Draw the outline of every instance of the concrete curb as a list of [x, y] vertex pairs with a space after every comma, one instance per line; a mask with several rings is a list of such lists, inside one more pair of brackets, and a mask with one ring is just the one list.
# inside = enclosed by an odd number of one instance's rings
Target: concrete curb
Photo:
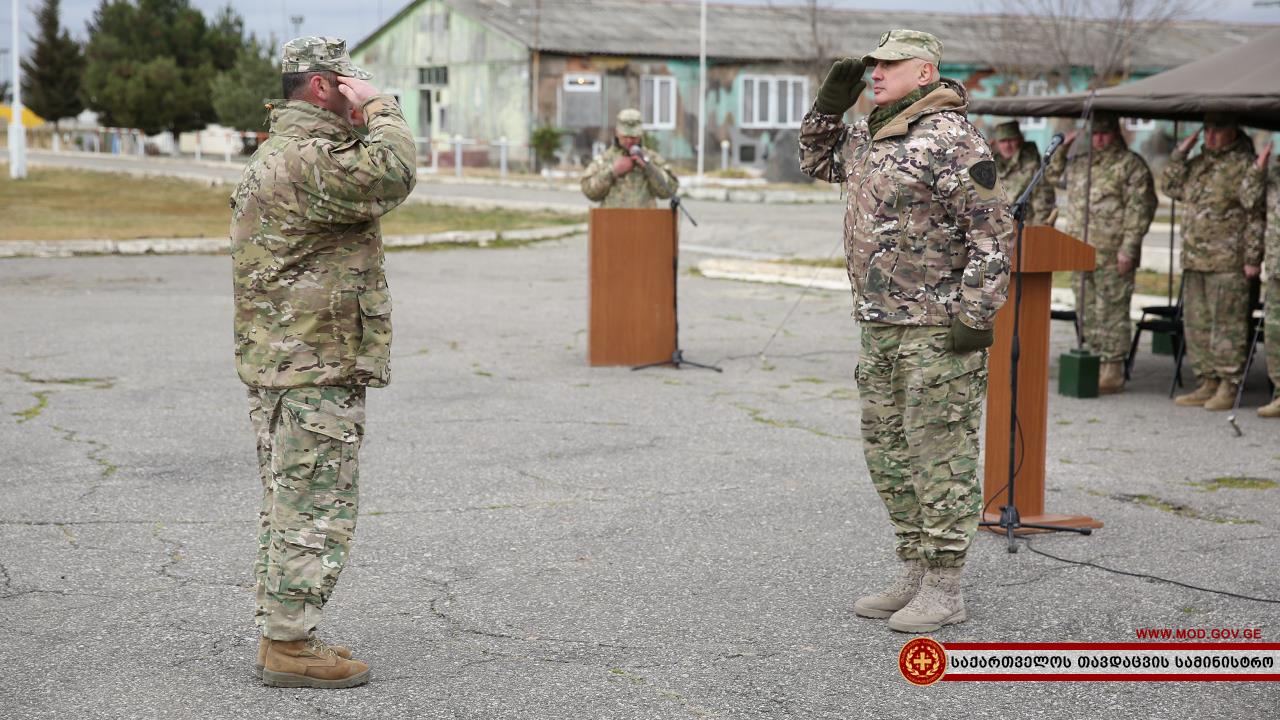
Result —
[[[796, 286], [830, 291], [851, 292], [850, 283], [845, 269], [806, 265], [797, 265], [723, 258], [710, 258], [697, 263], [696, 267], [701, 275], [708, 278]], [[1131, 301], [1131, 319], [1141, 319], [1143, 306], [1167, 305], [1166, 297], [1135, 294]], [[1073, 290], [1069, 288], [1051, 288], [1051, 307], [1055, 310], [1073, 310], [1075, 300]]]
[[[224, 238], [158, 238], [129, 240], [79, 240], [36, 242], [0, 242], [0, 258], [59, 258], [100, 255], [151, 255], [226, 254], [229, 250], [228, 240]], [[472, 246], [484, 247], [498, 241], [521, 242], [533, 242], [567, 238], [583, 234], [587, 229], [585, 223], [502, 232], [492, 231], [453, 231], [420, 235], [401, 235], [384, 237], [384, 246], [394, 248], [412, 248], [439, 245]]]

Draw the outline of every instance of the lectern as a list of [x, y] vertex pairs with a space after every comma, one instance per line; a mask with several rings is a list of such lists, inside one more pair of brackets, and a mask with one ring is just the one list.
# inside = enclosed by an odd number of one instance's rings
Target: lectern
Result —
[[595, 208], [589, 214], [589, 302], [588, 361], [590, 365], [640, 365], [668, 361], [676, 350], [675, 277], [673, 270], [677, 257], [676, 214], [668, 209], [617, 209]]
[[[1011, 267], [1022, 274], [1022, 303], [1019, 326], [1020, 342], [1017, 411], [1020, 427], [1016, 477], [1013, 500], [1023, 523], [1046, 524], [1080, 528], [1101, 528], [1102, 523], [1086, 516], [1045, 514], [1044, 493], [1049, 366], [1050, 301], [1053, 271], [1092, 271], [1095, 267], [1095, 252], [1092, 247], [1066, 234], [1046, 226], [1024, 227], [1022, 267], [1012, 252]], [[1014, 317], [1013, 277], [1011, 279], [1009, 300], [995, 316], [995, 343], [990, 350], [984, 478], [984, 507], [1005, 505], [1009, 470], [1012, 383], [1010, 370]], [[1000, 521], [1000, 514], [987, 512], [982, 519], [993, 522]], [[988, 526], [994, 532], [1004, 532], [999, 526]], [[1015, 532], [1039, 532], [1030, 527]]]

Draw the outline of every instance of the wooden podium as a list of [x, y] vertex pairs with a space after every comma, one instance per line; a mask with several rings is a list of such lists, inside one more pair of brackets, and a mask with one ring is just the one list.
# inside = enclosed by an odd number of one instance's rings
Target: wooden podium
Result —
[[[1022, 294], [1017, 412], [1021, 428], [1017, 445], [1023, 450], [1018, 458], [1013, 500], [1023, 523], [1048, 524], [1079, 528], [1101, 528], [1102, 523], [1089, 517], [1045, 514], [1044, 500], [1049, 362], [1050, 300], [1053, 271], [1089, 271], [1095, 268], [1095, 252], [1092, 247], [1048, 226], [1026, 226], [1023, 233]], [[1011, 248], [1011, 264], [1014, 274], [1010, 279], [1009, 298], [995, 318], [995, 343], [990, 351], [983, 497], [985, 506], [999, 507], [1007, 503], [1011, 409], [1011, 351], [1014, 321], [1015, 283], [1019, 267], [1015, 249]], [[1001, 514], [986, 512], [982, 520], [998, 523]], [[1020, 534], [1042, 531], [1027, 528], [1016, 531]], [[1002, 528], [987, 525], [989, 530], [1004, 533]]]
[[640, 365], [670, 360], [676, 348], [675, 284], [676, 280], [677, 234], [675, 213], [668, 209], [616, 209], [594, 208], [589, 214], [589, 305], [588, 360], [590, 366], [619, 365]]

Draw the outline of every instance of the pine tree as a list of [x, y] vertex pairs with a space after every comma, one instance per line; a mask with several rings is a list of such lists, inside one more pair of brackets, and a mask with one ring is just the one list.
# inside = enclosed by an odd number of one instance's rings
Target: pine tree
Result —
[[280, 95], [281, 89], [280, 69], [274, 59], [270, 44], [260, 42], [252, 36], [249, 41], [241, 51], [234, 66], [214, 77], [210, 85], [212, 101], [220, 124], [243, 131], [263, 131], [267, 115], [264, 100]]
[[89, 27], [89, 38], [86, 48], [87, 63], [82, 88], [87, 105], [99, 113], [104, 124], [138, 128], [149, 134], [167, 130], [173, 133], [200, 129], [217, 119], [210, 98], [210, 82], [218, 72], [232, 68], [243, 42], [243, 21], [228, 5], [210, 25], [200, 11], [192, 7], [189, 0], [101, 0]]
[[66, 29], [60, 27], [60, 0], [44, 0], [36, 15], [38, 34], [29, 36], [32, 46], [30, 56], [22, 61], [22, 100], [33, 112], [56, 125], [59, 120], [78, 115], [84, 108], [79, 92], [85, 65], [83, 50]]

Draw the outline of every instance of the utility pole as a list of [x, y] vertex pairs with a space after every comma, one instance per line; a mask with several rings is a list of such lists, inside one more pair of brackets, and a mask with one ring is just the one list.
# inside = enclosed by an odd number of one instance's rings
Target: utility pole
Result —
[[293, 37], [300, 37], [300, 30], [305, 18], [303, 15], [290, 15], [290, 21], [293, 26]]
[[9, 163], [10, 178], [16, 180], [27, 178], [25, 144], [25, 131], [23, 121], [23, 107], [21, 101], [21, 74], [19, 41], [20, 37], [19, 24], [19, 0], [11, 0], [11, 18], [12, 40], [11, 44], [12, 66], [12, 91], [11, 118], [8, 129]]
[[707, 89], [706, 50], [707, 26], [707, 5], [706, 0], [701, 0], [700, 17], [700, 49], [697, 141], [696, 145], [697, 163], [697, 184], [701, 185], [704, 178], [704, 149], [706, 130], [705, 106]]

